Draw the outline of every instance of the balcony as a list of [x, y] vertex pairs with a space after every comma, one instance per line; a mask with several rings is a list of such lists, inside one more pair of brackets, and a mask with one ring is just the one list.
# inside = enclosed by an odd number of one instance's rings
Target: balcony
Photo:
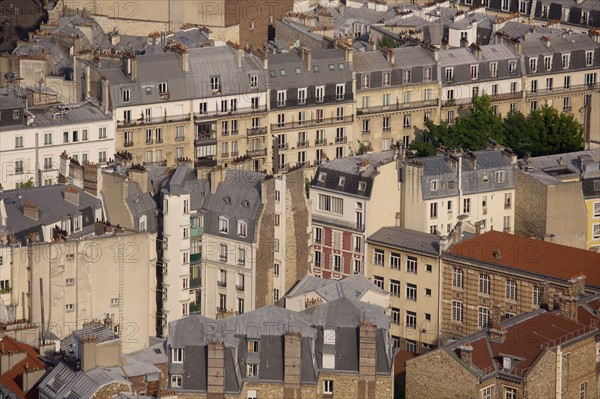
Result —
[[266, 148], [259, 148], [257, 149], [251, 149], [247, 150], [247, 155], [251, 157], [255, 157], [266, 156], [267, 152]]
[[197, 264], [201, 263], [202, 258], [202, 254], [200, 253], [196, 253], [198, 254], [190, 254], [190, 263], [193, 264]]
[[190, 235], [192, 238], [201, 237], [203, 234], [203, 228], [199, 227], [192, 227], [190, 230]]
[[171, 116], [151, 118], [141, 118], [137, 120], [131, 120], [127, 121], [123, 120], [117, 122], [117, 128], [131, 127], [140, 126], [145, 126], [161, 124], [181, 122], [185, 122], [190, 121], [190, 115], [180, 115], [178, 116]]
[[254, 136], [264, 134], [268, 133], [267, 132], [267, 128], [265, 127], [256, 127], [252, 128], [248, 128], [247, 131], [247, 136]]
[[185, 140], [185, 136], [183, 135], [179, 136], [177, 136], [175, 137], [175, 141], [180, 142], [178, 141], [183, 141]]
[[162, 136], [161, 138], [158, 138], [154, 141], [158, 144], [164, 143], [163, 142]]
[[433, 107], [438, 105], [438, 99], [430, 99], [432, 100], [410, 102], [402, 103], [398, 103], [390, 105], [361, 108], [357, 110], [357, 115], [368, 115], [375, 114], [383, 112], [391, 112], [404, 110], [409, 109], [428, 107]]
[[262, 113], [267, 111], [266, 105], [258, 107], [252, 107], [238, 108], [234, 111], [214, 111], [210, 112], [194, 113], [194, 120], [196, 121], [214, 118], [243, 115], [248, 114]]
[[228, 152], [225, 152], [221, 153], [221, 158], [229, 158], [229, 154]]
[[345, 136], [341, 137], [336, 137], [335, 139], [335, 143], [338, 144], [343, 144], [347, 143], [347, 137]]
[[227, 282], [225, 281], [219, 281], [221, 280], [217, 281], [217, 286], [221, 287], [225, 287], [227, 286]]
[[325, 146], [327, 145], [327, 139], [325, 138], [321, 139], [319, 139], [315, 140], [315, 145], [316, 147]]
[[199, 158], [199, 159], [195, 161], [195, 167], [201, 167], [208, 168], [217, 166], [217, 159]]
[[131, 147], [135, 144], [134, 143], [133, 141], [127, 141], [125, 142], [124, 143], [124, 147]]
[[354, 121], [354, 116], [350, 115], [342, 118], [335, 117], [329, 118], [315, 119], [303, 121], [294, 121], [286, 123], [277, 123], [271, 124], [271, 131], [278, 131], [301, 128], [320, 126], [334, 125], [342, 123], [350, 123]]
[[154, 140], [152, 139], [146, 139], [146, 142], [144, 142], [148, 145], [150, 145], [154, 143]]
[[318, 215], [313, 215], [313, 223], [323, 224], [324, 225], [333, 226], [354, 231], [364, 231], [364, 225], [345, 221], [340, 219], [331, 218]]
[[196, 134], [194, 141], [194, 145], [196, 146], [203, 145], [215, 144], [217, 143], [217, 139], [216, 132], [212, 131], [214, 132], [208, 132], [200, 133]]
[[199, 276], [198, 278], [190, 278], [190, 289], [197, 289], [201, 288], [202, 284], [202, 280]]
[[495, 101], [512, 100], [521, 99], [523, 95], [523, 91], [517, 91], [519, 92], [501, 93], [493, 94], [489, 95], [489, 97], [491, 101]]
[[279, 150], [288, 150], [289, 148], [289, 144], [287, 143], [279, 143], [278, 146]]
[[244, 292], [245, 287], [243, 286], [245, 285], [236, 285], [236, 290], [242, 292]]
[[313, 99], [299, 98], [301, 99], [288, 99], [284, 102], [280, 102], [276, 100], [271, 101], [271, 108], [273, 109], [277, 108], [294, 107], [310, 105], [319, 104], [331, 104], [352, 101], [352, 93], [347, 92], [342, 96], [332, 95], [317, 97]]
[[305, 148], [309, 146], [309, 141], [298, 141], [297, 144], [297, 148]]
[[558, 94], [571, 93], [583, 91], [592, 90], [600, 86], [596, 83], [592, 83], [593, 84], [571, 85], [565, 89], [565, 87], [553, 88], [550, 90], [529, 90], [525, 93], [528, 98], [541, 96]]
[[238, 157], [239, 156], [239, 152], [237, 151], [232, 151], [230, 154], [231, 157], [234, 158]]
[[512, 206], [510, 202], [506, 202], [504, 205], [504, 209], [511, 209]]

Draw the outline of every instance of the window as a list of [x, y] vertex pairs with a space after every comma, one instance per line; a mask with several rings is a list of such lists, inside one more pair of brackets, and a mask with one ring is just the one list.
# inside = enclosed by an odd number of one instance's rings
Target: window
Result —
[[273, 298], [275, 302], [279, 300], [279, 289], [274, 289], [273, 292]]
[[253, 378], [258, 376], [259, 365], [257, 364], [247, 364], [247, 377]]
[[565, 69], [569, 69], [570, 67], [570, 54], [562, 54], [562, 58], [561, 56], [562, 62], [562, 68]]
[[474, 80], [478, 79], [478, 65], [471, 65], [470, 68], [470, 76], [472, 80]]
[[321, 244], [323, 243], [322, 236], [322, 228], [318, 227], [315, 227], [315, 237], [314, 242], [317, 244]]
[[333, 393], [334, 381], [332, 380], [324, 380], [323, 383], [323, 394], [330, 395], [334, 394]]
[[417, 272], [417, 259], [416, 257], [408, 256], [407, 259], [406, 263], [407, 269], [407, 273], [411, 273], [416, 274]]
[[277, 106], [281, 107], [285, 106], [286, 102], [286, 91], [284, 90], [281, 90], [277, 91]]
[[101, 163], [106, 163], [107, 159], [107, 152], [105, 151], [100, 151], [98, 154], [98, 162]]
[[250, 86], [251, 88], [255, 88], [258, 87], [258, 76], [256, 75], [250, 75], [249, 78], [250, 82]]
[[530, 105], [530, 109], [533, 111], [537, 109], [537, 101], [531, 101]]
[[219, 310], [224, 311], [226, 310], [226, 307], [227, 299], [225, 294], [219, 294]]
[[307, 93], [307, 89], [305, 88], [301, 88], [299, 89], [298, 90], [297, 96], [298, 100], [298, 104], [300, 105], [302, 105], [306, 104]]
[[533, 289], [532, 303], [536, 306], [540, 306], [542, 304], [543, 300], [543, 291], [544, 293], [543, 287], [539, 286], [534, 286]]
[[478, 307], [478, 326], [481, 328], [487, 328], [489, 324], [489, 308], [482, 307]]
[[429, 288], [425, 288], [425, 291], [424, 289], [425, 296], [431, 297], [432, 294], [432, 290]]
[[390, 86], [391, 84], [391, 76], [389, 72], [383, 72], [382, 78], [382, 82], [383, 86]]
[[343, 260], [342, 256], [338, 255], [333, 255], [333, 262], [334, 268], [332, 269], [336, 272], [341, 272], [343, 265]]
[[484, 274], [480, 274], [479, 283], [479, 292], [483, 294], [488, 295], [490, 294], [490, 279], [488, 275]]
[[363, 244], [362, 241], [362, 237], [360, 236], [354, 236], [353, 239], [354, 243], [353, 247], [353, 251], [357, 253], [362, 253]]
[[470, 198], [465, 198], [463, 201], [463, 213], [470, 213], [470, 202], [471, 202]]
[[463, 282], [464, 274], [462, 270], [457, 268], [454, 268], [452, 274], [452, 286], [456, 288], [463, 288]]
[[396, 324], [400, 324], [400, 309], [396, 308], [392, 308], [391, 315], [392, 323]]
[[229, 221], [227, 218], [223, 217], [219, 217], [219, 232], [222, 234], [228, 234], [229, 226]]
[[315, 251], [314, 254], [314, 261], [315, 267], [321, 267], [322, 265], [322, 252], [318, 251]]
[[172, 348], [171, 352], [172, 356], [172, 363], [183, 363], [183, 355], [184, 349], [182, 348]]
[[517, 285], [516, 281], [510, 280], [509, 279], [506, 283], [506, 299], [516, 301], [517, 297]]
[[552, 56], [545, 56], [544, 59], [544, 70], [547, 71], [551, 71], [552, 69]]
[[218, 76], [214, 76], [210, 77], [210, 85], [211, 91], [216, 92], [220, 90], [220, 77]]
[[600, 224], [593, 224], [592, 238], [595, 240], [598, 239], [600, 239]]
[[384, 288], [384, 278], [379, 276], [374, 276], [373, 281], [375, 285], [379, 287], [379, 288], [383, 290]]
[[459, 301], [452, 301], [452, 321], [462, 323], [463, 321], [463, 303]]
[[325, 94], [325, 86], [317, 86], [315, 89], [315, 95], [316, 101], [317, 103], [321, 103], [324, 102]]
[[407, 311], [406, 314], [406, 327], [409, 328], [416, 328], [416, 319], [417, 321], [416, 313], [411, 311]]
[[426, 266], [426, 272], [431, 273], [432, 271], [432, 265], [428, 264]]
[[384, 264], [384, 251], [380, 249], [375, 249], [374, 254], [374, 264], [378, 266], [383, 266]]
[[171, 382], [170, 386], [173, 388], [181, 388], [182, 386], [182, 376], [180, 375], [172, 375], [171, 378]]
[[390, 268], [393, 269], [399, 270], [400, 269], [401, 255], [397, 253], [391, 253], [390, 256]]
[[53, 166], [53, 162], [52, 157], [45, 157], [44, 160], [44, 169], [51, 169]]
[[330, 196], [329, 195], [319, 194], [319, 198], [318, 209], [324, 211], [330, 212], [338, 214], [343, 214], [343, 199]]
[[548, 91], [552, 91], [553, 87], [553, 78], [547, 78], [546, 81], [546, 90]]
[[396, 280], [390, 280], [390, 291], [391, 295], [398, 297], [400, 297], [400, 282]]
[[24, 161], [22, 160], [17, 160], [19, 161], [15, 161], [15, 173], [17, 173], [19, 174], [24, 172]]
[[509, 70], [509, 75], [516, 75], [517, 71], [517, 64], [516, 60], [512, 60], [508, 62]]
[[517, 399], [517, 390], [516, 388], [508, 387], [504, 387], [504, 399]]
[[481, 399], [492, 399], [492, 386], [489, 386], [481, 390]]
[[279, 276], [280, 272], [280, 264], [278, 263], [274, 263], [274, 265], [273, 272], [274, 276]]
[[[244, 248], [238, 248], [238, 259], [237, 263], [242, 266], [245, 265], [245, 256], [246, 252]], [[243, 284], [242, 282], [242, 286], [243, 288]], [[243, 278], [243, 275], [239, 275], [242, 276]]]
[[391, 130], [390, 123], [390, 117], [384, 117], [382, 121], [382, 130], [385, 131], [389, 131]]
[[432, 68], [430, 67], [425, 67], [423, 71], [423, 76], [425, 81], [430, 81], [432, 78]]
[[593, 218], [597, 218], [600, 217], [600, 202], [595, 202], [593, 205]]
[[123, 89], [122, 92], [122, 102], [125, 103], [129, 103], [130, 101], [130, 90], [128, 89]]
[[406, 298], [407, 300], [416, 301], [417, 299], [417, 286], [414, 284], [407, 283], [406, 286]]
[[343, 245], [342, 236], [342, 232], [340, 231], [333, 231], [332, 234], [332, 247], [336, 249], [342, 249], [342, 243]]
[[67, 278], [65, 281], [65, 285], [69, 286], [74, 285], [75, 281], [75, 279], [73, 278]]
[[435, 203], [430, 203], [430, 218], [437, 218], [438, 214], [438, 206], [437, 202], [433, 202]]
[[23, 136], [16, 136], [15, 139], [15, 148], [23, 148]]
[[446, 68], [445, 69], [445, 76], [447, 81], [449, 82], [453, 82], [454, 78], [454, 68], [450, 67]]
[[406, 114], [403, 118], [403, 129], [410, 129], [411, 127], [411, 119], [410, 115]]
[[595, 73], [586, 73], [584, 79], [586, 85], [590, 86], [594, 86], [596, 83], [596, 78], [597, 74]]
[[251, 100], [251, 108], [252, 110], [256, 110], [259, 109], [260, 98], [258, 97], [252, 97]]
[[581, 383], [579, 389], [579, 399], [585, 399], [586, 397], [586, 383]]
[[586, 62], [586, 66], [593, 66], [593, 58], [594, 52], [592, 51], [586, 51], [585, 56]]
[[569, 89], [571, 81], [570, 76], [564, 76], [563, 81], [563, 86], [565, 89]]
[[362, 75], [361, 78], [361, 87], [362, 89], [366, 89], [369, 88], [370, 84], [370, 75]]
[[571, 97], [564, 97], [563, 100], [563, 111], [570, 111], [571, 109]]
[[243, 237], [247, 237], [247, 223], [243, 221], [238, 221], [237, 232], [238, 236]]
[[362, 122], [362, 133], [365, 134], [369, 134], [370, 130], [370, 120], [368, 119], [364, 119]]
[[189, 238], [189, 228], [185, 227], [184, 227], [182, 231], [183, 231], [182, 237], [184, 238], [182, 239], [186, 239]]
[[410, 84], [411, 82], [411, 70], [403, 70], [402, 73], [402, 80], [403, 84]]
[[344, 100], [345, 94], [345, 84], [337, 84], [336, 87], [336, 100], [341, 101], [339, 100]]
[[245, 310], [245, 303], [244, 298], [239, 298], [237, 299], [238, 305], [237, 310], [238, 314], [243, 314]]
[[66, 304], [66, 310], [67, 312], [71, 312], [74, 311], [74, 304]]

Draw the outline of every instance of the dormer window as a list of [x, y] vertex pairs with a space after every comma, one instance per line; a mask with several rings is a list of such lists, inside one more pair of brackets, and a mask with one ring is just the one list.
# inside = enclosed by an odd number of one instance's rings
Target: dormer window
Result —
[[211, 89], [213, 92], [217, 92], [220, 91], [220, 77], [218, 76], [211, 76], [210, 79], [210, 83]]
[[122, 101], [125, 103], [129, 103], [130, 101], [130, 90], [128, 89], [123, 89], [122, 92]]
[[[333, 329], [325, 329], [323, 335], [323, 344], [324, 348], [326, 347], [335, 348], [336, 338], [336, 331]], [[323, 350], [322, 365], [323, 369], [335, 369], [335, 353], [326, 353]]]
[[141, 216], [138, 223], [138, 229], [141, 231], [146, 231], [147, 229], [147, 216], [143, 215], [145, 216]]
[[183, 363], [183, 348], [172, 348], [172, 363]]
[[340, 177], [339, 178], [338, 185], [339, 187], [343, 187], [345, 183], [346, 179], [346, 177], [342, 176]]
[[510, 357], [504, 356], [503, 359], [503, 369], [506, 370], [511, 370], [512, 368], [512, 360]]
[[259, 340], [255, 339], [248, 339], [247, 342], [247, 349], [248, 353], [258, 353], [259, 351]]
[[259, 87], [258, 86], [258, 76], [256, 75], [250, 75], [249, 80], [250, 78], [250, 87], [253, 88]]
[[229, 220], [225, 217], [221, 216], [220, 218], [219, 216], [219, 232], [222, 234], [228, 234], [229, 228]]
[[517, 62], [516, 60], [512, 60], [508, 62], [509, 70], [509, 75], [516, 75], [517, 71]]
[[562, 68], [565, 69], [569, 69], [570, 67], [570, 54], [562, 54]]
[[318, 176], [318, 182], [323, 183], [325, 183], [327, 174], [323, 172], [320, 172]]
[[361, 191], [365, 191], [366, 189], [366, 182], [360, 181], [362, 182], [359, 182], [358, 186], [358, 190]]
[[238, 220], [237, 231], [238, 236], [243, 237], [247, 237], [247, 223], [243, 221], [239, 221]]
[[439, 180], [437, 179], [432, 179], [430, 182], [430, 191], [437, 191], [438, 189], [439, 184]]
[[159, 93], [161, 94], [164, 94], [168, 92], [168, 87], [167, 82], [162, 82], [158, 84], [159, 89]]
[[370, 75], [362, 75], [361, 78], [361, 88], [365, 89], [370, 87]]

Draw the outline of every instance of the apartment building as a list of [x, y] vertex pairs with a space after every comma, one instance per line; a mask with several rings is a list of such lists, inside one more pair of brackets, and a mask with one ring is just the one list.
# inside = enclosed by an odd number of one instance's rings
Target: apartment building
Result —
[[397, 188], [397, 165], [395, 152], [387, 151], [332, 160], [321, 164], [317, 170], [310, 186], [313, 232], [313, 264], [312, 273], [317, 276], [339, 279], [350, 274], [365, 274], [365, 241], [368, 236], [387, 224], [396, 217], [397, 209], [393, 204], [400, 204], [400, 192]]
[[271, 137], [273, 137], [273, 149], [269, 156], [273, 161], [273, 171], [296, 165], [314, 165], [326, 158], [330, 159], [348, 156], [357, 146], [354, 133], [354, 98], [353, 75], [351, 68], [351, 48], [312, 50], [301, 48], [297, 51], [268, 55], [270, 107], [269, 120]]
[[514, 205], [517, 158], [511, 151], [495, 146], [488, 150], [469, 152], [465, 154], [457, 152], [448, 152], [444, 155], [414, 159], [402, 162], [400, 166], [400, 199], [399, 226], [433, 234], [448, 234], [460, 219], [479, 226], [480, 231], [501, 230], [512, 232], [514, 227]]
[[28, 107], [26, 99], [12, 90], [4, 90], [0, 102], [2, 126], [0, 130], [1, 183], [5, 189], [15, 189], [17, 184], [26, 182], [31, 179], [37, 186], [56, 184], [59, 179], [61, 154], [66, 154], [75, 161], [82, 163], [106, 164], [107, 159], [114, 154], [114, 128], [110, 116], [103, 113], [97, 106], [87, 103], [67, 106], [62, 104]]
[[269, 108], [266, 69], [268, 61], [260, 58], [237, 47], [230, 46], [212, 47], [190, 51], [191, 74], [194, 80], [186, 79], [185, 85], [193, 85], [192, 109], [194, 113], [194, 159], [198, 161], [198, 166], [212, 166], [230, 164], [237, 158], [248, 156], [252, 159], [254, 170], [270, 169], [270, 161], [267, 157], [267, 150], [269, 146], [267, 113]]
[[171, 172], [166, 170], [163, 175], [155, 178], [159, 189], [159, 194], [157, 198], [161, 212], [159, 216], [161, 227], [159, 237], [158, 255], [157, 304], [157, 336], [162, 336], [166, 333], [168, 321], [175, 320], [187, 315], [192, 311], [197, 311], [201, 302], [200, 289], [202, 278], [201, 273], [202, 253], [202, 238], [204, 230], [203, 216], [200, 210], [206, 198], [210, 193], [209, 181], [205, 179], [198, 179], [195, 173], [185, 165], [181, 165]]
[[509, 318], [543, 307], [550, 310], [560, 307], [565, 307], [565, 296], [568, 298], [597, 293], [600, 289], [600, 253], [583, 250], [496, 231], [490, 231], [453, 245], [442, 257], [442, 319], [441, 330], [446, 338], [462, 337], [489, 327], [494, 312], [499, 312], [503, 318]]
[[388, 336], [389, 320], [383, 308], [344, 297], [314, 306], [300, 313], [274, 306], [264, 307], [245, 314], [216, 321], [193, 315], [170, 324], [168, 341], [170, 389], [182, 394], [190, 394], [200, 398], [259, 398], [265, 396], [292, 398], [328, 396], [350, 398], [388, 398], [393, 396], [393, 350]]
[[587, 249], [596, 249], [600, 247], [600, 158], [596, 150], [537, 157], [527, 157], [519, 162], [520, 169], [517, 174], [515, 213], [515, 231], [519, 234], [578, 248]]
[[366, 275], [381, 289], [390, 292], [390, 306], [391, 324], [390, 331], [395, 347], [420, 354], [431, 350], [439, 345], [438, 327], [441, 321], [441, 295], [442, 277], [440, 261], [440, 236], [397, 227], [384, 227], [367, 237]]
[[597, 354], [600, 347], [597, 341], [599, 319], [594, 307], [598, 305], [598, 297], [583, 298], [580, 303], [561, 311], [547, 311], [539, 309], [501, 322], [498, 314], [492, 328], [468, 336], [429, 353], [406, 361], [406, 398], [411, 399], [433, 396], [441, 398], [459, 397], [480, 398], [520, 398], [525, 397], [548, 398], [552, 397], [593, 398], [597, 397], [600, 358]]
[[522, 80], [523, 70], [519, 55], [517, 54], [506, 44], [481, 46], [474, 45], [469, 48], [460, 48], [437, 51], [439, 74], [442, 85], [441, 104], [441, 119], [452, 125], [456, 117], [460, 116], [461, 108], [471, 103], [473, 97], [479, 95], [489, 95], [496, 113], [506, 115], [511, 109], [510, 100], [517, 100], [522, 97]]
[[4, 306], [13, 311], [9, 315], [14, 319], [26, 319], [33, 323], [44, 324], [44, 330], [52, 333], [59, 338], [63, 338], [92, 319], [103, 319], [108, 316], [112, 321], [116, 333], [121, 332], [127, 338], [122, 340], [122, 350], [126, 353], [138, 350], [148, 345], [148, 337], [154, 333], [156, 312], [155, 283], [156, 252], [153, 243], [155, 237], [147, 233], [126, 233], [119, 228], [98, 223], [96, 236], [85, 239], [37, 243], [24, 246], [12, 245], [1, 249], [10, 252], [12, 263], [10, 268], [3, 268], [10, 276], [4, 277], [10, 284], [9, 297]]
[[367, 147], [377, 151], [389, 150], [391, 145], [401, 141], [406, 148], [415, 139], [422, 140], [425, 120], [437, 121], [439, 92], [438, 81], [438, 72], [432, 50], [425, 47], [416, 46], [357, 53], [353, 57], [353, 66], [356, 73], [356, 98], [357, 106], [356, 137]]
[[517, 45], [523, 55], [526, 70], [525, 87], [525, 102], [521, 111], [525, 114], [546, 104], [571, 115], [584, 127], [585, 141], [599, 143], [600, 139], [598, 119], [593, 117], [592, 110], [597, 109], [600, 102], [600, 94], [598, 76], [600, 72], [600, 47], [593, 39], [586, 35], [570, 33], [564, 33], [560, 35], [545, 35], [540, 38], [526, 36], [524, 41]]

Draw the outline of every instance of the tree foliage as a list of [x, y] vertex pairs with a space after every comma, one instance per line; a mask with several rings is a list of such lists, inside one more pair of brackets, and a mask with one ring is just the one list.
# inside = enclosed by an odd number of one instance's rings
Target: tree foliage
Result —
[[388, 36], [384, 36], [384, 37], [378, 40], [377, 44], [379, 48], [383, 48], [385, 47], [390, 48], [394, 48], [398, 47], [398, 43], [395, 40]]
[[27, 180], [28, 181], [18, 183], [16, 184], [16, 188], [19, 189], [27, 189], [35, 187], [35, 183], [33, 179], [34, 178], [31, 178]]
[[[434, 148], [441, 145], [451, 148], [461, 148], [465, 150], [477, 150], [486, 149], [490, 138], [514, 150], [520, 157], [528, 153], [534, 156], [546, 155], [582, 150], [584, 141], [582, 125], [572, 115], [558, 112], [555, 108], [545, 106], [538, 110], [532, 111], [527, 117], [519, 112], [511, 112], [503, 120], [495, 114], [489, 98], [485, 96], [475, 96], [467, 115], [456, 119], [454, 125], [450, 126], [443, 120], [439, 125], [427, 120], [425, 136]], [[418, 156], [424, 156], [431, 153], [431, 148], [420, 144], [415, 147]]]

